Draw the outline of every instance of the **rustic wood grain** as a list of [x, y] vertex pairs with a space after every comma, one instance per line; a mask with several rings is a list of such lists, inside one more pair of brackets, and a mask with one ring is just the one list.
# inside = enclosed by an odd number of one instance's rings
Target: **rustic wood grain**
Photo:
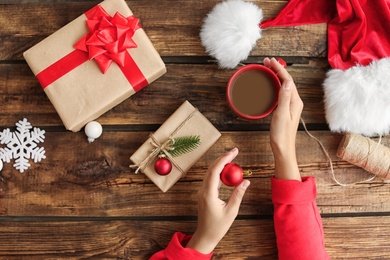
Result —
[[[158, 51], [163, 56], [207, 56], [200, 42], [199, 34], [203, 19], [211, 9], [219, 0], [205, 1], [200, 4], [198, 1], [181, 1], [180, 4], [175, 4], [171, 1], [161, 1], [158, 5], [152, 0], [145, 1], [127, 1], [130, 7], [135, 15], [141, 18], [143, 27]], [[101, 1], [75, 2], [64, 1], [63, 3], [38, 3], [24, 4], [22, 9], [20, 5], [16, 4], [0, 5], [0, 29], [2, 27], [0, 51], [0, 60], [22, 60], [22, 52], [65, 25]], [[326, 52], [326, 25], [308, 25], [297, 27], [264, 29], [262, 38], [252, 52], [252, 56], [262, 56], [266, 55], [277, 56], [325, 57]], [[259, 1], [252, 1], [262, 7], [265, 18], [273, 17], [288, 1]], [[25, 16], [23, 9], [28, 9], [29, 15], [29, 22], [25, 23]]]
[[[222, 130], [229, 130], [236, 125], [249, 125], [270, 124], [270, 117], [260, 120], [250, 122], [238, 118], [229, 108], [226, 101], [226, 85], [233, 71], [218, 69], [216, 65], [167, 64], [168, 72], [158, 80], [134, 95], [100, 117], [99, 122], [105, 125], [131, 125], [162, 124], [185, 100], [189, 100], [196, 107], [214, 124]], [[22, 117], [27, 116], [31, 123], [38, 126], [55, 126], [62, 125], [60, 118], [27, 65], [23, 64], [0, 64], [0, 81], [3, 85], [0, 89], [0, 102], [2, 106], [0, 113], [0, 125], [7, 126], [12, 126]], [[325, 124], [325, 119], [322, 99], [323, 91], [321, 86], [326, 70], [326, 62], [322, 61], [312, 65], [301, 64], [288, 67], [288, 70], [294, 78], [305, 105], [303, 117], [307, 123]]]
[[[191, 235], [197, 224], [193, 221], [149, 221], [115, 220], [58, 221], [54, 220], [45, 223], [45, 227], [42, 227], [42, 223], [33, 221], [13, 222], [0, 222], [0, 240], [3, 244], [0, 248], [0, 255], [7, 257], [27, 257], [37, 259], [54, 257], [59, 258], [93, 258], [148, 259], [152, 253], [156, 252], [166, 247], [173, 233], [178, 230]], [[275, 237], [273, 229], [272, 220], [266, 220], [237, 221], [229, 232], [216, 251], [214, 259], [227, 258], [233, 258], [238, 259], [250, 256], [263, 257], [270, 259], [276, 259]], [[243, 234], [252, 233], [252, 239], [248, 242]], [[14, 236], [8, 238], [10, 232]], [[18, 243], [17, 249], [13, 246]]]
[[[24, 220], [18, 221], [0, 221], [0, 255], [10, 259], [18, 259], [27, 257], [31, 259], [97, 258], [136, 259], [147, 259], [154, 253], [166, 247], [173, 233], [179, 230], [190, 235], [195, 230], [196, 222], [192, 220], [158, 221], [148, 221], [125, 219], [120, 220], [84, 219], [78, 219], [73, 221], [52, 219], [45, 222]], [[358, 217], [324, 217], [323, 219], [326, 247], [331, 259], [362, 259], [364, 254], [364, 259], [387, 259], [390, 244], [388, 237], [390, 222], [389, 217]], [[277, 251], [272, 219], [252, 219], [250, 220], [236, 220], [228, 233], [222, 240], [215, 250], [213, 259], [277, 259]]]
[[[252, 184], [245, 197], [240, 215], [272, 215], [270, 184], [270, 177], [273, 173], [273, 158], [269, 144], [269, 132], [223, 132], [220, 139], [194, 166], [183, 179], [164, 195], [148, 178], [141, 174], [136, 175], [129, 167], [131, 163], [129, 157], [148, 138], [149, 132], [104, 132], [103, 136], [90, 145], [87, 141], [84, 133], [68, 133], [48, 132], [44, 145], [48, 157], [39, 164], [34, 164], [27, 172], [22, 174], [12, 168], [12, 164], [5, 164], [0, 185], [0, 215], [7, 216], [155, 216], [196, 215], [196, 194], [208, 165], [219, 155], [234, 147], [238, 147], [241, 151], [235, 161], [245, 168], [252, 169], [253, 174], [250, 178]], [[386, 202], [390, 192], [380, 181], [355, 187], [339, 187], [332, 179], [328, 162], [319, 145], [304, 132], [300, 132], [297, 137], [298, 160], [302, 175], [312, 175], [317, 178], [318, 190], [318, 203], [322, 213], [385, 212], [390, 211], [390, 204]], [[311, 132], [320, 139], [331, 156], [335, 167], [336, 175], [339, 181], [346, 183], [367, 179], [369, 175], [362, 170], [338, 159], [335, 154], [342, 137], [323, 131]], [[220, 195], [226, 199], [231, 189], [224, 187]], [[170, 210], [162, 212], [160, 208], [161, 205]], [[390, 139], [386, 138], [383, 144], [390, 144]]]
[[[127, 1], [134, 14], [140, 18], [144, 29], [167, 65], [168, 73], [149, 86], [97, 119], [104, 127], [104, 135], [89, 145], [83, 132], [73, 133], [66, 131], [56, 112], [22, 57], [23, 52], [100, 2], [100, 0], [0, 0], [0, 130], [9, 127], [14, 130], [15, 123], [25, 117], [34, 125], [46, 130], [46, 140], [41, 146], [45, 147], [47, 158], [22, 174], [13, 168], [11, 163], [5, 163], [0, 175], [0, 259], [148, 259], [153, 253], [166, 247], [173, 233], [178, 230], [190, 234], [195, 230], [197, 213], [196, 194], [208, 165], [219, 155], [236, 146], [241, 150], [235, 162], [252, 171], [251, 185], [246, 193], [237, 219], [228, 233], [215, 250], [214, 259], [278, 259], [273, 228], [270, 180], [274, 170], [272, 153], [269, 144], [269, 131], [270, 117], [251, 122], [240, 119], [231, 112], [225, 100], [226, 83], [234, 70], [221, 70], [205, 52], [198, 36], [204, 17], [219, 0], [199, 1], [149, 0]], [[317, 181], [317, 202], [323, 218], [326, 248], [332, 259], [388, 259], [390, 209], [388, 185], [376, 179], [372, 183], [341, 187], [335, 184], [330, 171], [329, 162], [318, 144], [306, 134], [300, 124], [297, 140], [298, 161], [301, 174], [315, 176]], [[327, 52], [326, 24], [271, 28], [262, 31], [262, 37], [245, 63], [261, 63], [265, 56], [283, 57], [288, 64], [287, 69], [293, 77], [305, 105], [302, 116], [314, 136], [318, 137], [331, 157], [337, 179], [343, 183], [352, 183], [367, 179], [371, 175], [359, 168], [337, 158], [335, 154], [343, 135], [328, 131], [324, 113], [322, 83], [329, 68], [326, 58]], [[222, 137], [191, 169], [173, 188], [164, 194], [143, 174], [136, 175], [129, 167], [129, 157], [186, 99], [196, 106], [222, 133]], [[285, 0], [253, 0], [263, 11], [265, 19], [274, 16], [289, 1]], [[223, 186], [220, 192], [221, 198], [227, 199], [232, 189]], [[390, 148], [390, 137], [385, 137], [381, 142]]]

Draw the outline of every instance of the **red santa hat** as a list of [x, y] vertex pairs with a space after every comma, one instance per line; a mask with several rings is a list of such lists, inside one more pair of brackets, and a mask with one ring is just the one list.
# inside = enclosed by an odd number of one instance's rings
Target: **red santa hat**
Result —
[[290, 0], [276, 17], [263, 21], [262, 10], [252, 3], [241, 0], [228, 0], [215, 6], [206, 18], [200, 34], [202, 42], [209, 54], [217, 59], [221, 68], [234, 68], [241, 60], [245, 60], [261, 35], [263, 29], [276, 26], [296, 26], [306, 24], [328, 23], [328, 60], [332, 69], [328, 72], [323, 84], [326, 118], [331, 130], [337, 132], [352, 132], [367, 136], [386, 135], [390, 133], [390, 39], [387, 35], [390, 31], [390, 0]]

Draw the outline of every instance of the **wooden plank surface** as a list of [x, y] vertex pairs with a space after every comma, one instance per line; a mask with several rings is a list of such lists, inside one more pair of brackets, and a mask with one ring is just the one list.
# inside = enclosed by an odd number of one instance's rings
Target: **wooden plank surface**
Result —
[[[240, 125], [249, 125], [253, 126], [270, 122], [270, 117], [255, 122], [251, 122], [238, 119], [230, 110], [226, 101], [226, 85], [234, 70], [220, 70], [214, 65], [167, 64], [167, 72], [163, 77], [103, 115], [99, 120], [103, 125], [126, 125], [130, 126], [137, 125], [162, 124], [186, 99], [199, 108], [206, 117], [222, 131]], [[41, 126], [62, 126], [58, 115], [26, 64], [0, 64], [0, 81], [4, 83], [0, 91], [0, 101], [3, 105], [0, 114], [0, 125], [12, 127], [21, 116], [27, 116], [34, 125]], [[325, 122], [322, 98], [323, 94], [321, 83], [326, 72], [325, 61], [316, 63], [315, 68], [308, 65], [298, 65], [289, 67], [290, 72], [294, 78], [305, 103], [305, 108], [302, 116], [307, 123], [321, 124]]]
[[[131, 1], [127, 2], [134, 14], [142, 19], [142, 25], [156, 48], [162, 56], [206, 56], [200, 42], [199, 36], [200, 26], [205, 16], [218, 1], [181, 1], [179, 6], [172, 1], [162, 1], [157, 4], [152, 0], [145, 0], [141, 1]], [[0, 47], [0, 60], [22, 59], [22, 52], [71, 21], [101, 1], [88, 1], [49, 3], [42, 3], [35, 1], [24, 5], [12, 4], [0, 5], [0, 27], [2, 31], [1, 39], [3, 43]], [[326, 25], [310, 25], [297, 28], [276, 28], [264, 30], [263, 38], [253, 52], [254, 56], [274, 55], [283, 56], [318, 57], [325, 57], [326, 49]], [[285, 5], [287, 1], [252, 1], [263, 8], [265, 18], [273, 16]], [[30, 22], [26, 23], [25, 18], [21, 13], [21, 5], [29, 10]], [[283, 37], [280, 37], [282, 29]]]
[[[130, 163], [129, 156], [148, 138], [149, 132], [104, 132], [103, 136], [91, 145], [87, 142], [83, 133], [65, 133], [51, 132], [47, 133], [44, 145], [48, 157], [39, 164], [35, 164], [25, 173], [21, 174], [13, 169], [11, 164], [5, 164], [3, 172], [0, 195], [5, 198], [5, 203], [0, 204], [0, 214], [8, 216], [160, 216], [191, 215], [196, 214], [196, 194], [208, 165], [219, 155], [233, 147], [238, 147], [241, 151], [235, 161], [244, 167], [252, 170], [254, 174], [250, 178], [253, 184], [247, 191], [241, 211], [242, 215], [265, 215], [273, 213], [270, 197], [270, 176], [273, 172], [273, 158], [270, 149], [268, 131], [262, 132], [223, 132], [221, 138], [170, 191], [164, 194], [146, 177], [141, 174], [136, 175], [129, 167]], [[315, 175], [318, 183], [318, 203], [322, 213], [385, 212], [390, 211], [390, 204], [386, 202], [390, 194], [390, 190], [381, 186], [380, 182], [347, 188], [336, 185], [331, 176], [327, 159], [316, 142], [304, 133], [300, 132], [297, 139], [298, 145], [298, 161], [303, 175]], [[332, 155], [337, 179], [345, 183], [367, 179], [369, 175]], [[314, 131], [313, 134], [320, 138], [330, 154], [334, 155], [341, 137], [320, 131]], [[226, 197], [230, 189], [222, 188], [221, 195]], [[161, 213], [160, 204], [170, 210]]]
[[[132, 259], [148, 259], [151, 253], [165, 248], [169, 241], [172, 233], [179, 229], [189, 233], [196, 227], [196, 222], [192, 220], [154, 221], [126, 219], [86, 219], [66, 220], [47, 219], [42, 225], [42, 220], [34, 221], [22, 220], [9, 222], [5, 220], [0, 223], [0, 240], [3, 244], [0, 248], [0, 254], [8, 259], [18, 259], [27, 257], [31, 259], [46, 259], [50, 258], [63, 259], [75, 258]], [[368, 259], [387, 259], [388, 255], [387, 249], [390, 245], [388, 238], [390, 222], [388, 217], [329, 217], [323, 219], [324, 224], [325, 244], [332, 259], [361, 259], [364, 255]], [[235, 221], [228, 233], [215, 250], [214, 259], [277, 259], [277, 253], [272, 219], [240, 219]], [[350, 234], [348, 240], [343, 234]]]
[[[44, 146], [48, 157], [22, 174], [15, 170], [10, 163], [5, 163], [0, 175], [0, 259], [58, 259], [62, 258], [145, 259], [166, 246], [174, 232], [179, 230], [191, 234], [196, 226], [196, 194], [208, 165], [219, 155], [233, 147], [238, 147], [241, 151], [235, 162], [254, 172], [250, 177], [252, 184], [245, 195], [238, 218], [227, 235], [216, 249], [214, 259], [277, 259], [277, 252], [273, 228], [270, 180], [274, 170], [272, 153], [269, 144], [269, 131], [270, 117], [256, 121], [246, 121], [238, 118], [230, 110], [225, 100], [226, 83], [234, 70], [221, 70], [204, 51], [199, 38], [199, 30], [205, 16], [219, 0], [192, 1], [151, 0], [127, 1], [134, 14], [141, 18], [143, 27], [167, 65], [167, 73], [149, 86], [106, 113], [97, 120], [104, 126], [104, 135], [89, 145], [83, 132], [73, 133], [65, 130], [56, 112], [22, 57], [23, 52], [100, 2], [95, 0], [72, 1], [64, 0], [2, 0], [0, 6], [0, 130], [6, 128], [15, 129], [15, 123], [25, 117], [35, 126], [47, 131]], [[329, 162], [318, 144], [308, 136], [300, 125], [297, 141], [298, 161], [302, 175], [316, 176], [318, 191], [317, 202], [323, 218], [326, 247], [332, 259], [389, 259], [388, 242], [390, 207], [388, 185], [379, 180], [343, 188], [335, 184], [330, 171]], [[245, 63], [261, 62], [264, 56], [284, 57], [288, 64], [287, 69], [294, 79], [305, 105], [302, 116], [312, 134], [323, 143], [333, 162], [337, 179], [345, 184], [367, 179], [371, 175], [335, 156], [342, 135], [330, 132], [327, 126], [324, 113], [322, 83], [329, 68], [326, 58], [326, 24], [291, 27], [270, 28], [263, 31], [263, 36]], [[222, 137], [168, 193], [163, 193], [143, 174], [136, 175], [129, 167], [129, 157], [185, 100], [189, 100], [221, 131]], [[257, 0], [251, 1], [263, 8], [265, 18], [274, 16], [289, 1], [283, 0]], [[222, 187], [220, 196], [226, 199], [231, 189]], [[390, 138], [386, 136], [381, 142], [390, 147]]]

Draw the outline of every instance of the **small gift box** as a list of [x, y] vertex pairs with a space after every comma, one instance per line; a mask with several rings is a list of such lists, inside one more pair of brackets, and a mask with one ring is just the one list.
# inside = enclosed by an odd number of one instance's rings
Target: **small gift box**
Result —
[[61, 118], [66, 128], [72, 131], [78, 131], [87, 123], [95, 119], [155, 80], [166, 72], [166, 66], [141, 27], [138, 19], [134, 16], [124, 0], [106, 0], [85, 13], [45, 39], [28, 50], [24, 54], [25, 59]]
[[[136, 172], [141, 171], [159, 187], [164, 193], [168, 190], [182, 177], [183, 177], [193, 164], [216, 142], [221, 135], [219, 131], [211, 124], [209, 120], [187, 101], [185, 101], [164, 123], [156, 132], [151, 135], [148, 139], [129, 159], [135, 164], [130, 166], [137, 168]], [[175, 141], [185, 137], [196, 137], [199, 141], [199, 145], [192, 149], [188, 152], [176, 157], [171, 155]], [[154, 165], [159, 158], [159, 154], [163, 154], [172, 164], [172, 169], [170, 173], [166, 175], [161, 175], [156, 172]]]

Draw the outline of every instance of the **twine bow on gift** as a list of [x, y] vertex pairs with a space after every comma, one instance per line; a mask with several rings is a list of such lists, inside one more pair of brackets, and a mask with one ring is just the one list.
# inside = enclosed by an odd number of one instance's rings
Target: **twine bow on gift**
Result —
[[125, 66], [125, 60], [128, 47], [129, 48], [136, 48], [137, 45], [132, 38], [136, 30], [140, 28], [139, 19], [133, 16], [125, 17], [118, 12], [112, 17], [100, 6], [92, 10], [94, 13], [89, 15], [87, 21], [86, 21], [89, 33], [83, 36], [74, 46], [74, 48], [88, 53], [89, 59], [90, 60], [94, 59], [97, 63], [104, 75], [113, 61], [117, 63], [121, 67]]
[[169, 151], [170, 151], [174, 150], [173, 145], [175, 141], [176, 140], [169, 136], [168, 140], [161, 144], [158, 141], [153, 135], [150, 136], [151, 140], [150, 144], [155, 147], [154, 148], [145, 160], [143, 161], [138, 165], [133, 165], [129, 166], [132, 168], [136, 168], [135, 172], [137, 175], [139, 171], [145, 169], [153, 160], [155, 158], [160, 154], [163, 153], [171, 162], [182, 174], [184, 177], [185, 173], [184, 170], [180, 167], [170, 154]]
[[175, 140], [175, 136], [180, 129], [199, 111], [196, 108], [172, 133], [165, 142], [161, 143], [155, 138], [153, 134], [150, 135], [150, 140], [151, 138], [150, 144], [154, 147], [151, 152], [144, 160], [137, 164], [131, 165], [130, 164], [130, 168], [136, 168], [135, 173], [137, 174], [140, 170], [143, 171], [159, 154], [163, 153], [180, 172], [184, 177], [185, 172], [180, 166], [174, 159], [172, 155], [168, 152], [174, 149]]

